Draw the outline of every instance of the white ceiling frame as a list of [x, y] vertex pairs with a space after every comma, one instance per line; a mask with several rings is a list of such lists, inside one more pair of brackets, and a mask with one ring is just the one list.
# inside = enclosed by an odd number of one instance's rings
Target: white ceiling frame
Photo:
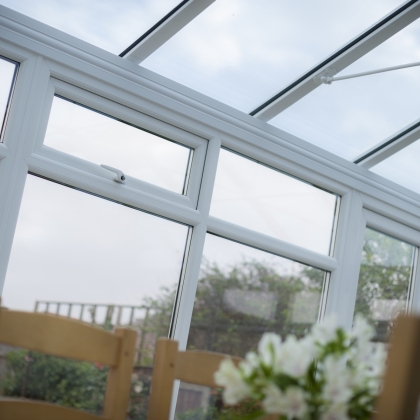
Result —
[[398, 132], [384, 140], [384, 141], [373, 147], [362, 155], [355, 159], [354, 163], [358, 164], [363, 167], [369, 169], [406, 147], [419, 139], [420, 139], [420, 118], [413, 123], [405, 127]]
[[137, 64], [139, 64], [143, 61], [165, 43], [215, 1], [216, 0], [191, 0], [187, 2], [174, 13], [167, 15], [167, 19], [164, 18], [162, 23], [145, 36], [140, 38], [138, 43], [132, 49], [122, 56], [128, 60]]
[[[420, 17], [420, 1], [416, 1], [411, 6], [407, 7], [399, 13], [394, 11], [381, 21], [388, 20], [384, 25], [378, 24], [380, 26], [367, 36], [361, 35], [361, 40], [351, 47], [347, 49], [341, 54], [334, 58], [325, 60], [324, 65], [315, 67], [316, 71], [312, 70], [307, 73], [307, 77], [304, 76], [300, 82], [291, 84], [292, 88], [288, 87], [284, 90], [284, 94], [280, 93], [278, 98], [261, 109], [258, 108], [250, 114], [264, 121], [269, 121], [283, 111], [301, 99], [322, 84], [321, 77], [327, 69], [333, 69], [333, 73], [338, 73], [394, 35]], [[375, 25], [364, 33], [369, 33]], [[390, 19], [389, 18], [393, 13], [397, 14]]]

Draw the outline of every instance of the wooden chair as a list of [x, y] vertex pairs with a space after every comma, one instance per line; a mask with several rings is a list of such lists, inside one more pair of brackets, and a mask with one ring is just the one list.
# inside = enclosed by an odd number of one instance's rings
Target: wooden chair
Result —
[[387, 367], [382, 391], [378, 401], [374, 420], [415, 420], [419, 401], [420, 391], [420, 317], [410, 315], [398, 316], [390, 342]]
[[125, 420], [130, 392], [131, 379], [137, 335], [136, 331], [124, 328], [117, 328], [114, 334], [79, 321], [49, 314], [14, 311], [0, 307], [0, 343], [7, 344], [45, 353], [50, 355], [103, 364], [110, 367], [107, 383], [104, 405], [103, 416], [98, 416], [74, 409], [38, 401], [16, 398], [0, 398], [0, 420], [6, 420], [114, 420]]
[[[169, 420], [174, 382], [177, 379], [189, 383], [210, 387], [219, 387], [214, 381], [213, 375], [217, 371], [222, 360], [229, 356], [224, 354], [201, 351], [178, 351], [178, 342], [170, 339], [160, 338], [157, 343], [155, 354], [152, 382], [151, 393], [149, 401], [148, 420]], [[266, 416], [263, 420], [269, 420], [278, 419], [278, 415], [274, 416]], [[236, 365], [243, 359], [235, 357], [230, 357]]]

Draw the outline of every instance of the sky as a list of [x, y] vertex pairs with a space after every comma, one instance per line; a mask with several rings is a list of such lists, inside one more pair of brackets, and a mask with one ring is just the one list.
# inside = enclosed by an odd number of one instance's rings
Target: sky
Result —
[[[4, 291], [4, 305], [31, 310], [36, 299], [139, 305], [146, 296], [156, 296], [162, 286], [171, 286], [179, 280], [188, 227], [182, 225], [28, 175]], [[245, 112], [249, 112], [314, 65], [401, 4], [401, 0], [283, 1], [219, 0], [143, 62], [142, 66]], [[334, 83], [330, 86], [322, 86], [275, 118], [270, 123], [347, 159], [352, 159], [371, 146], [418, 118], [419, 67], [397, 72]], [[226, 151], [222, 151], [211, 210], [212, 215], [324, 254], [328, 252], [336, 196]], [[46, 145], [90, 162], [115, 166], [132, 176], [177, 192], [182, 188], [188, 156], [188, 149], [60, 99], [55, 99], [45, 140]], [[0, 4], [14, 9], [117, 55], [179, 2], [171, 0], [114, 1], [50, 0], [0, 0]], [[420, 23], [414, 23], [342, 72], [346, 74], [420, 60], [419, 34]], [[227, 268], [246, 258], [274, 258], [269, 254], [223, 240], [219, 242], [207, 239], [205, 249], [205, 258]], [[403, 177], [394, 162], [395, 170], [383, 169], [381, 175]], [[279, 274], [295, 270], [293, 264], [279, 264]], [[0, 59], [2, 80], [7, 80], [7, 70]], [[0, 112], [5, 89], [2, 82], [0, 93]]]

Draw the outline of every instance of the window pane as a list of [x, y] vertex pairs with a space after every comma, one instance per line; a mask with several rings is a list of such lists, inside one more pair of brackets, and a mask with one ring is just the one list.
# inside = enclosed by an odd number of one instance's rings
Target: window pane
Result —
[[16, 64], [4, 59], [0, 58], [0, 141], [2, 136], [3, 132], [9, 103], [14, 80], [15, 74], [17, 68]]
[[391, 0], [385, 2], [381, 0], [342, 0], [338, 2], [330, 0], [307, 1], [237, 0], [217, 0], [196, 18], [143, 62], [141, 65], [166, 77], [245, 112], [252, 111], [318, 63], [401, 4], [403, 0]]
[[220, 155], [210, 214], [245, 227], [312, 250], [320, 253], [329, 254], [336, 205], [337, 196], [322, 190], [278, 171], [226, 150], [222, 149]]
[[415, 247], [402, 241], [367, 227], [365, 235], [356, 301], [355, 314], [361, 314], [374, 324], [376, 330], [375, 341], [387, 341], [395, 317], [401, 312], [405, 312], [408, 300], [413, 267]]
[[28, 176], [20, 212], [2, 299], [4, 305], [12, 309], [44, 311], [83, 320], [110, 330], [117, 325], [129, 325], [139, 331], [136, 366], [133, 375], [134, 386], [140, 389], [132, 402], [137, 410], [145, 410], [150, 384], [154, 347], [157, 336], [168, 336], [176, 288], [179, 283], [189, 227], [33, 176]]
[[416, 141], [410, 145], [371, 168], [370, 170], [390, 180], [399, 184], [420, 194], [420, 185], [419, 181], [420, 177], [420, 168], [419, 164], [420, 160], [420, 141]]
[[152, 134], [85, 107], [55, 96], [44, 143], [51, 147], [97, 164], [106, 164], [118, 168], [126, 174], [174, 191], [183, 194], [191, 151], [191, 149]]
[[[418, 99], [420, 92], [420, 67], [404, 69], [334, 82], [330, 85], [322, 85], [270, 121], [271, 124], [348, 160], [354, 160], [359, 156], [419, 118], [420, 114], [420, 107]], [[336, 76], [342, 76], [415, 62], [419, 61], [420, 20], [414, 22], [338, 74]]]
[[67, 33], [115, 54], [119, 54], [177, 5], [181, 0], [161, 0], [157, 1], [151, 0], [121, 0], [117, 1], [111, 0], [44, 0], [40, 1], [26, 0], [2, 0], [1, 4]]
[[198, 284], [188, 342], [188, 347], [226, 353], [243, 357], [247, 352], [255, 348], [262, 334], [267, 331], [276, 332], [284, 337], [292, 333], [302, 336], [317, 321], [320, 308], [321, 295], [326, 272], [213, 235], [208, 233], [206, 239], [200, 277]]

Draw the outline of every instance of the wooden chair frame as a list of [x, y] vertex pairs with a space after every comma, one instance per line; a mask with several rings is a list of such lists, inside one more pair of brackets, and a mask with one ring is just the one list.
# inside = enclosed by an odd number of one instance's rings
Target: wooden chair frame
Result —
[[377, 404], [374, 420], [415, 420], [418, 408], [420, 392], [420, 316], [404, 315], [397, 318], [393, 333], [390, 340], [387, 368], [382, 391]]
[[[219, 368], [221, 361], [229, 357], [237, 366], [242, 359], [237, 357], [232, 357], [224, 354], [204, 351], [178, 351], [178, 341], [164, 338], [160, 338], [157, 343], [155, 354], [152, 382], [151, 393], [149, 401], [148, 420], [169, 420], [170, 415], [174, 384], [175, 380], [179, 380], [190, 383], [210, 387], [220, 388], [214, 381], [213, 375]], [[278, 419], [277, 415], [267, 416], [263, 420], [269, 420]]]
[[137, 332], [126, 328], [119, 328], [113, 333], [105, 331], [97, 327], [75, 320], [49, 314], [14, 311], [4, 308], [0, 308], [0, 342], [6, 344], [44, 353], [55, 356], [102, 364], [110, 367], [106, 389], [103, 412], [102, 416], [98, 416], [74, 409], [37, 401], [14, 398], [0, 398], [0, 420], [104, 420], [125, 420], [131, 385], [131, 378], [134, 361]]

